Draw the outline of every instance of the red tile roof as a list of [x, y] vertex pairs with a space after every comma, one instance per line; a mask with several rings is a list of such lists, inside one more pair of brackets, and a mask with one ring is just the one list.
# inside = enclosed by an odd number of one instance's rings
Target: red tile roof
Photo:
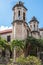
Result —
[[0, 31], [0, 35], [1, 34], [11, 33], [12, 31], [12, 29], [8, 29], [6, 30]]

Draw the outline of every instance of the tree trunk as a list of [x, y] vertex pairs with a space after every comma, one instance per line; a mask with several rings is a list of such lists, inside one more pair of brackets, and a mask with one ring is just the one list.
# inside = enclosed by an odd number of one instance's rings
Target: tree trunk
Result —
[[14, 59], [14, 63], [16, 60], [16, 47], [14, 47], [14, 55], [13, 53]]

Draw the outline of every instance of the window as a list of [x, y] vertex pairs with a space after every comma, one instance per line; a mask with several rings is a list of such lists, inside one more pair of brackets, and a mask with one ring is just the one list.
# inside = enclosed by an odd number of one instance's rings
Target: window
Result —
[[30, 28], [32, 28], [32, 25], [30, 25]]
[[10, 42], [11, 38], [10, 34], [8, 37], [7, 35], [7, 41]]
[[23, 20], [25, 20], [25, 13], [23, 11]]
[[35, 25], [34, 23], [34, 27], [35, 29]]
[[20, 11], [18, 11], [18, 17], [20, 17]]
[[37, 25], [37, 31], [38, 29], [38, 23]]
[[34, 31], [35, 29], [35, 23], [34, 25]]
[[14, 13], [14, 19], [15, 17], [15, 11]]

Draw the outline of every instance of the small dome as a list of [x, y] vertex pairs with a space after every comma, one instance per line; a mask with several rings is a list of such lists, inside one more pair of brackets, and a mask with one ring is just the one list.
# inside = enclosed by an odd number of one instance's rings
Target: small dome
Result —
[[35, 18], [37, 17], [33, 16], [29, 23], [31, 22], [35, 22], [34, 21], [39, 23], [39, 21]]
[[16, 3], [20, 5], [21, 5], [25, 4], [24, 3], [20, 1], [18, 2]]
[[34, 16], [33, 15], [32, 20], [36, 20], [36, 17]]
[[15, 6], [14, 4], [13, 11], [15, 7], [22, 7], [26, 9], [27, 11], [27, 8], [25, 7], [23, 2], [22, 1], [18, 1], [16, 4]]

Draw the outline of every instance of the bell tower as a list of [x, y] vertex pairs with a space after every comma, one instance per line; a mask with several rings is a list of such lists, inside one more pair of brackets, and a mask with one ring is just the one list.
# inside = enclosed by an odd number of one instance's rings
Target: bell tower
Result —
[[[13, 39], [17, 39], [22, 40], [26, 38], [27, 33], [26, 28], [25, 28], [27, 24], [26, 23], [26, 14], [27, 8], [25, 7], [23, 2], [20, 1], [13, 7], [12, 11], [13, 9], [13, 20], [12, 24], [13, 30]], [[25, 30], [25, 34], [24, 32]]]
[[27, 8], [25, 8], [24, 3], [20, 1], [13, 7], [13, 21], [18, 20], [24, 20], [24, 22], [26, 18], [26, 14]]
[[39, 26], [39, 21], [37, 20], [35, 16], [33, 16], [29, 23], [30, 23], [31, 35], [36, 38], [39, 38], [40, 36], [39, 29], [38, 24]]
[[35, 16], [33, 16], [29, 23], [30, 23], [30, 27], [31, 31], [38, 31], [38, 25], [39, 23]]

